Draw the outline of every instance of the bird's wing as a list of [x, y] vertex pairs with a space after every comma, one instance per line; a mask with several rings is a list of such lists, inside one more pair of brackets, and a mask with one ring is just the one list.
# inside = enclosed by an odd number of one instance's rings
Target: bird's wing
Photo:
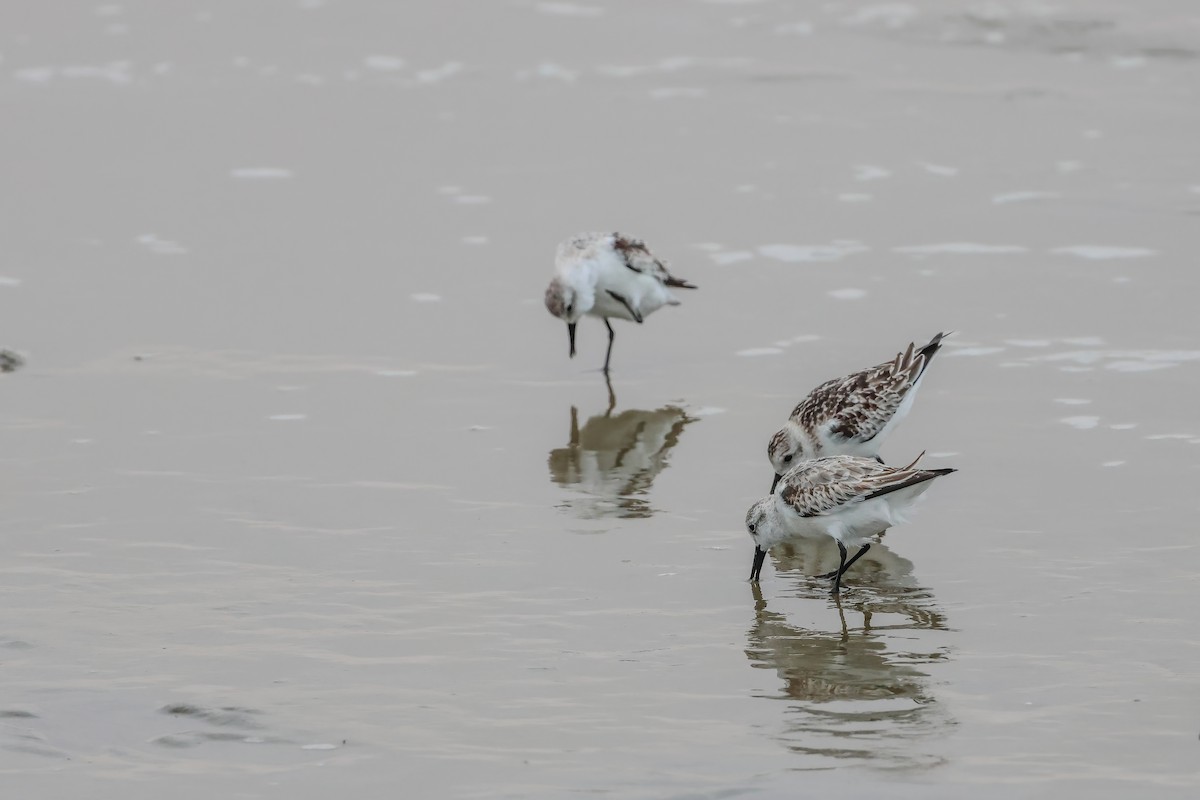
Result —
[[893, 492], [953, 471], [949, 469], [929, 470], [917, 469], [912, 465], [900, 468], [887, 466], [872, 459], [847, 456], [836, 456], [804, 462], [784, 476], [778, 496], [799, 515], [809, 517], [832, 514], [850, 505]]
[[813, 433], [824, 432], [834, 440], [869, 441], [881, 432], [899, 408], [924, 368], [928, 356], [910, 343], [906, 351], [898, 354], [894, 360], [839, 378], [828, 381], [815, 389], [793, 410], [791, 419]]
[[613, 233], [613, 249], [629, 269], [654, 278], [668, 287], [697, 288], [685, 280], [672, 276], [667, 268], [667, 262], [655, 256], [649, 249], [644, 241], [618, 233]]

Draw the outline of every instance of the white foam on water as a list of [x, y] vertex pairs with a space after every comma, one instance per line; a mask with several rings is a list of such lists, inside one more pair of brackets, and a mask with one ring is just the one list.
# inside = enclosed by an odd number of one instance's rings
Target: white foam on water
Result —
[[1074, 428], [1081, 430], [1094, 429], [1099, 423], [1099, 417], [1095, 416], [1073, 416], [1060, 419], [1060, 421]]
[[443, 298], [440, 295], [432, 293], [413, 293], [410, 296], [413, 301], [420, 303], [434, 303], [441, 302]]
[[1101, 346], [1106, 342], [1102, 337], [1094, 336], [1081, 336], [1079, 337], [1068, 337], [1061, 340], [1062, 342], [1070, 344], [1086, 346]]
[[21, 279], [12, 277], [0, 276], [0, 287], [14, 287], [18, 286], [22, 283]]
[[874, 195], [862, 193], [843, 193], [838, 195], [837, 199], [841, 202], [848, 203], [853, 203], [868, 202], [872, 200]]
[[587, 17], [597, 17], [604, 14], [604, 9], [600, 7], [583, 5], [565, 2], [542, 2], [537, 4], [536, 9], [541, 13], [564, 16]]
[[1002, 347], [974, 346], [976, 347], [958, 347], [954, 348], [946, 347], [946, 354], [949, 356], [961, 356], [974, 357], [990, 355], [1005, 351], [1006, 348]]
[[1082, 132], [1082, 136], [1087, 139], [1095, 140], [1103, 137], [1103, 132], [1097, 129], [1087, 129]]
[[919, 166], [931, 174], [943, 177], [952, 177], [958, 175], [960, 170], [955, 167], [924, 162], [918, 162]]
[[1015, 245], [1001, 245], [965, 242], [951, 242], [922, 245], [914, 245], [902, 246], [893, 248], [894, 252], [911, 255], [940, 255], [944, 254], [961, 255], [970, 255], [1015, 254], [1028, 252], [1026, 247]]
[[307, 750], [312, 750], [321, 751], [334, 750], [338, 748], [338, 745], [327, 743], [317, 743], [313, 744], [302, 745], [300, 749]]
[[1149, 440], [1190, 440], [1195, 438], [1195, 434], [1189, 433], [1170, 433], [1168, 434], [1159, 434], [1149, 435], [1143, 438]]
[[245, 168], [235, 168], [230, 171], [230, 175], [237, 179], [262, 180], [285, 179], [290, 178], [294, 175], [291, 170], [282, 168], [264, 167], [249, 167]]
[[866, 251], [870, 248], [855, 242], [835, 242], [828, 245], [807, 245], [773, 244], [758, 246], [757, 253], [772, 259], [789, 263], [824, 262], [837, 261], [851, 254]]
[[1054, 402], [1065, 405], [1084, 405], [1091, 404], [1093, 401], [1089, 399], [1075, 398], [1055, 398]]
[[958, 456], [960, 453], [956, 451], [940, 451], [936, 452], [930, 452], [926, 455], [931, 458], [946, 458]]
[[92, 79], [106, 81], [115, 85], [126, 85], [133, 82], [133, 76], [129, 73], [133, 66], [129, 61], [116, 61], [97, 66], [87, 65], [50, 66], [31, 67], [17, 70], [14, 74], [17, 79], [35, 83], [46, 83], [56, 78], [73, 79]]
[[1119, 467], [1127, 463], [1126, 461], [1122, 460], [1116, 460], [1114, 461], [1107, 461], [1102, 463], [1101, 466], [1107, 468]]
[[703, 98], [707, 96], [707, 90], [699, 87], [662, 87], [649, 90], [649, 96], [653, 99], [673, 99], [677, 98], [694, 99]]
[[531, 69], [520, 70], [516, 74], [517, 80], [528, 80], [532, 78], [538, 78], [568, 82], [573, 82], [578, 79], [579, 72], [552, 62], [544, 62]]
[[759, 348], [750, 348], [739, 351], [734, 355], [745, 357], [758, 357], [763, 356], [778, 355], [784, 353], [783, 349], [776, 347], [761, 347]]
[[446, 185], [437, 188], [438, 193], [445, 195], [456, 195], [461, 193], [462, 191], [461, 187], [453, 185]]
[[1139, 423], [1120, 423], [1116, 424], [1112, 424], [1107, 427], [1113, 430], [1128, 430], [1132, 429], [1137, 428]]
[[151, 252], [162, 255], [174, 255], [185, 254], [189, 251], [178, 243], [164, 239], [154, 234], [143, 234], [135, 237], [135, 241]]
[[781, 35], [799, 35], [806, 36], [810, 35], [814, 32], [814, 28], [813, 24], [807, 21], [800, 21], [796, 22], [777, 24], [773, 29], [773, 33]]
[[1196, 194], [1200, 194], [1200, 184], [1196, 184], [1198, 185], [1193, 185], [1189, 186], [1189, 191]]
[[841, 300], [851, 300], [860, 299], [868, 295], [865, 290], [857, 288], [844, 288], [830, 291], [826, 293], [831, 297]]
[[1010, 192], [994, 195], [992, 198], [992, 204], [1006, 204], [1033, 200], [1057, 198], [1059, 194], [1055, 192], [1031, 190], [1024, 190]]
[[704, 417], [727, 413], [727, 409], [721, 407], [711, 406], [706, 406], [698, 409], [692, 410], [689, 412], [691, 416]]
[[710, 257], [717, 265], [727, 265], [754, 259], [754, 254], [748, 251], [729, 251], [727, 252], [710, 253]]
[[894, 29], [903, 27], [918, 13], [915, 7], [906, 3], [883, 3], [863, 6], [856, 9], [854, 13], [841, 19], [842, 24], [854, 26], [880, 24], [886, 27]]
[[382, 377], [410, 377], [415, 376], [419, 373], [414, 370], [402, 370], [376, 369], [372, 374]]
[[855, 179], [863, 182], [883, 179], [888, 177], [892, 174], [889, 170], [875, 165], [866, 164], [854, 165]]
[[307, 419], [307, 414], [276, 414], [268, 417], [269, 420], [276, 421], [298, 421]]
[[471, 205], [486, 204], [493, 201], [490, 197], [483, 195], [456, 195], [454, 201], [460, 204]]
[[448, 62], [438, 67], [419, 71], [415, 74], [418, 82], [428, 84], [439, 82], [458, 74], [463, 70], [464, 65], [459, 62]]
[[1051, 253], [1069, 255], [1091, 260], [1101, 260], [1139, 258], [1157, 255], [1157, 251], [1145, 248], [1129, 247], [1119, 247], [1095, 245], [1073, 245], [1051, 249]]
[[1178, 366], [1178, 362], [1159, 362], [1124, 360], [1118, 360], [1106, 364], [1105, 368], [1111, 370], [1125, 372], [1144, 372], [1175, 367]]
[[402, 70], [406, 64], [404, 60], [398, 57], [387, 55], [371, 55], [363, 58], [363, 66], [372, 70], [386, 72], [392, 72]]
[[1063, 173], [1069, 173], [1081, 170], [1083, 166], [1081, 162], [1073, 160], [1060, 160], [1055, 163], [1055, 166], [1058, 172]]
[[1004, 341], [1005, 344], [1017, 347], [1030, 348], [1037, 348], [1046, 347], [1051, 345], [1051, 341], [1046, 339], [1009, 339]]
[[487, 236], [479, 235], [474, 235], [462, 237], [460, 241], [464, 244], [477, 246], [480, 245], [485, 245], [489, 243], [489, 239]]
[[1115, 69], [1134, 69], [1144, 67], [1148, 62], [1146, 58], [1141, 56], [1115, 56], [1108, 61]]

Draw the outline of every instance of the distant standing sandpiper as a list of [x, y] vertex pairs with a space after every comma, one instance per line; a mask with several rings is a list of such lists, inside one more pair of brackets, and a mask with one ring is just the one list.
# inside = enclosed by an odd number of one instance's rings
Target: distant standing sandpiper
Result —
[[570, 345], [569, 357], [575, 356], [575, 331], [578, 320], [585, 314], [602, 318], [608, 330], [609, 339], [603, 371], [608, 374], [614, 335], [610, 317], [642, 323], [644, 318], [665, 305], [680, 305], [669, 288], [698, 288], [692, 284], [669, 274], [665, 261], [655, 256], [641, 240], [617, 233], [583, 233], [566, 240], [557, 247], [555, 274], [545, 292], [545, 304], [550, 313], [567, 323]]

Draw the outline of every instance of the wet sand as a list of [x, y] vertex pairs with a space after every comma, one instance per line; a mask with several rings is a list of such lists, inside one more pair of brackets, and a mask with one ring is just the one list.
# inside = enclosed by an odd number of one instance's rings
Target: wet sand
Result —
[[[330, 792], [460, 797], [717, 797], [825, 792], [903, 797], [1193, 796], [1200, 784], [1200, 640], [1195, 629], [1200, 550], [1195, 529], [1200, 348], [1194, 313], [1200, 206], [1200, 15], [1185, 1], [1032, 4], [691, 2], [308, 2], [257, 7], [10, 3], [0, 9], [0, 142], [6, 182], [0, 262], [0, 342], [27, 362], [0, 377], [0, 668], [0, 776], [14, 796], [326, 797]], [[811, 575], [830, 569], [833, 546], [773, 552], [760, 588], [746, 583], [752, 553], [742, 515], [770, 484], [765, 443], [801, 394], [827, 378], [878, 362], [940, 330], [955, 330], [883, 457], [959, 468], [849, 573], [840, 608]], [[595, 227], [639, 234], [700, 289], [641, 325], [617, 327], [611, 398], [602, 376], [604, 325], [582, 321], [577, 359], [540, 300], [558, 238]]]

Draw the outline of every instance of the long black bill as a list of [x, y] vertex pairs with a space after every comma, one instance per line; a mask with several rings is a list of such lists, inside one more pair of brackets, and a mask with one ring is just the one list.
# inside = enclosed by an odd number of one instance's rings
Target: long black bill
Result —
[[761, 575], [761, 570], [768, 552], [756, 546], [751, 572], [750, 581], [757, 582]]
[[576, 355], [575, 340], [576, 323], [567, 323], [570, 345], [569, 356], [572, 358]]
[[770, 494], [774, 494], [776, 488], [778, 484], [782, 477], [783, 476], [779, 474], [775, 474], [771, 487]]

